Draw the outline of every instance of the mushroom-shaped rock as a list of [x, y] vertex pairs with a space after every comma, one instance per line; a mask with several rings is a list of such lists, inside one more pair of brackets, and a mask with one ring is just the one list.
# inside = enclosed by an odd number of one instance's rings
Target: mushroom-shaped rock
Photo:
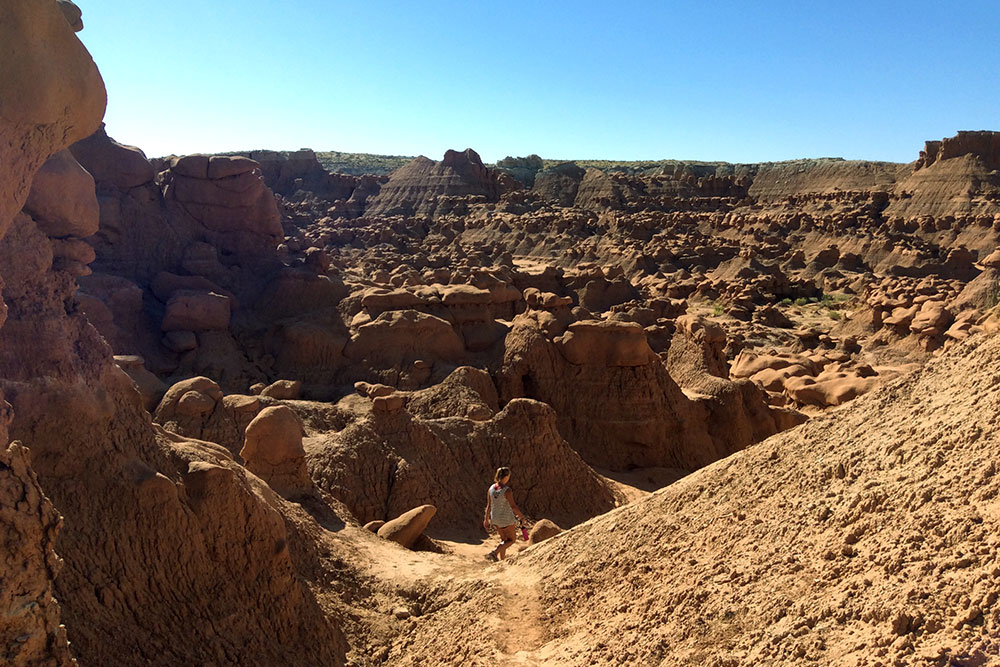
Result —
[[408, 511], [398, 517], [387, 522], [378, 529], [377, 533], [380, 537], [397, 543], [406, 548], [412, 548], [436, 512], [436, 508], [432, 505], [424, 505]]
[[601, 365], [611, 367], [619, 366], [623, 367], [642, 366], [651, 362], [657, 357], [649, 346], [643, 327], [633, 322], [601, 321], [592, 320], [570, 323], [567, 333], [555, 339], [558, 348], [568, 362], [578, 365]]
[[541, 519], [533, 526], [529, 534], [529, 545], [537, 544], [562, 532], [562, 529], [555, 523], [547, 519]]
[[205, 415], [211, 412], [215, 408], [216, 402], [213, 398], [197, 390], [193, 390], [185, 393], [177, 402], [176, 412], [179, 416], [188, 417], [195, 417]]
[[285, 405], [265, 407], [246, 427], [244, 446], [240, 453], [247, 468], [265, 481], [279, 494], [286, 497], [301, 495], [310, 491], [311, 482], [305, 462], [305, 453], [302, 442], [304, 431], [302, 423], [297, 414]]
[[564, 307], [568, 307], [572, 305], [572, 297], [566, 296], [560, 296], [551, 292], [543, 292], [535, 288], [529, 288], [524, 291], [523, 296], [530, 308], [554, 309]]

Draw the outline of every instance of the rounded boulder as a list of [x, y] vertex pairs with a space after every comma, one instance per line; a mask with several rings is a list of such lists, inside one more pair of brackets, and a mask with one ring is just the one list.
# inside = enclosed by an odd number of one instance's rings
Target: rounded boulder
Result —
[[406, 548], [412, 548], [438, 510], [432, 505], [423, 505], [406, 512], [398, 517], [387, 522], [378, 529], [377, 533], [380, 537], [397, 543]]

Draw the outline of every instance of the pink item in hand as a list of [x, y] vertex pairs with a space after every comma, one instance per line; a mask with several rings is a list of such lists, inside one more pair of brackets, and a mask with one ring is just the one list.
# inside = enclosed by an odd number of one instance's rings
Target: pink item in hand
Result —
[[522, 526], [521, 531], [522, 537], [524, 541], [528, 541], [529, 538], [527, 529], [526, 528]]

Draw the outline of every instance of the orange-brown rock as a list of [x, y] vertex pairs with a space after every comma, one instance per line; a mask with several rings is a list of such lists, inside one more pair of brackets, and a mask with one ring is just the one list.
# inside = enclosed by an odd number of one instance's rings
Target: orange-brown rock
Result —
[[308, 493], [312, 487], [305, 461], [305, 451], [302, 444], [304, 432], [302, 421], [292, 409], [282, 405], [267, 407], [260, 411], [246, 427], [244, 443], [240, 453], [247, 469], [263, 479], [273, 489], [282, 496], [290, 498]]
[[133, 355], [115, 355], [114, 360], [116, 365], [124, 371], [133, 381], [137, 390], [142, 398], [143, 405], [148, 412], [154, 412], [168, 388], [164, 382], [145, 368], [144, 361], [141, 357]]
[[360, 326], [343, 350], [345, 357], [369, 370], [367, 374], [373, 380], [384, 380], [391, 385], [417, 360], [433, 360], [445, 362], [457, 362], [466, 353], [463, 341], [448, 322], [440, 318], [412, 310], [392, 310], [381, 314], [371, 322]]
[[432, 505], [422, 505], [406, 512], [397, 517], [387, 521], [376, 530], [378, 537], [394, 542], [406, 548], [412, 548], [426, 528], [436, 513], [436, 508]]
[[[105, 104], [104, 88], [92, 62], [57, 3], [13, 1], [0, 10], [0, 42], [13, 56], [0, 63], [5, 94], [0, 96], [0, 242], [6, 321], [0, 331], [0, 386], [14, 408], [14, 419], [3, 418], [3, 431], [31, 446], [38, 482], [66, 520], [55, 545], [65, 563], [54, 587], [74, 656], [84, 664], [280, 662], [287, 664], [335, 664], [344, 662], [347, 645], [338, 629], [325, 617], [303, 583], [299, 569], [311, 553], [288, 548], [306, 521], [216, 445], [186, 440], [153, 427], [129, 378], [113, 362], [110, 349], [75, 305], [75, 276], [53, 262], [52, 246], [29, 215], [15, 215], [27, 195], [32, 173], [53, 153], [94, 132]], [[24, 527], [24, 542], [2, 552], [16, 559], [5, 571], [3, 588], [20, 563], [30, 569], [17, 575], [18, 595], [13, 612], [24, 611], [25, 631], [4, 640], [4, 660], [15, 664], [69, 664], [48, 586], [57, 564], [51, 550], [55, 515], [42, 504], [37, 486], [29, 483], [18, 453], [4, 446], [4, 465], [15, 472], [2, 487], [23, 500], [19, 516], [4, 525]], [[9, 612], [2, 623], [5, 633], [13, 629]]]
[[211, 441], [223, 445], [236, 457], [243, 446], [246, 428], [262, 409], [261, 401], [256, 396], [224, 395], [218, 384], [208, 378], [199, 376], [178, 382], [167, 390], [154, 413], [154, 421], [170, 431], [187, 437]]
[[534, 545], [550, 538], [562, 532], [561, 528], [553, 522], [547, 519], [539, 519], [532, 527], [529, 533], [529, 544]]
[[463, 366], [456, 369], [440, 383], [411, 394], [407, 402], [407, 410], [413, 415], [428, 419], [451, 417], [464, 417], [479, 421], [490, 419], [500, 408], [496, 388], [487, 372], [468, 366]]
[[277, 380], [266, 387], [261, 391], [260, 395], [280, 400], [294, 400], [301, 397], [302, 387], [302, 382], [297, 380], [289, 380]]
[[4, 10], [5, 19], [0, 24], [0, 43], [5, 44], [13, 56], [4, 60], [0, 67], [6, 93], [0, 97], [0, 115], [5, 142], [0, 142], [0, 163], [6, 165], [0, 185], [0, 233], [4, 232], [27, 197], [32, 175], [49, 157], [69, 144], [91, 134], [100, 122], [106, 103], [106, 91], [96, 66], [56, 3], [35, 3], [28, 0], [14, 0]]
[[[615, 322], [600, 328], [584, 323], [585, 336], [596, 345], [579, 364], [571, 363], [554, 343], [530, 316], [530, 312], [517, 318], [505, 344], [505, 357], [497, 381], [501, 401], [524, 396], [549, 403], [558, 415], [559, 430], [576, 451], [591, 465], [620, 470], [632, 467], [656, 466], [695, 469], [795, 423], [769, 410], [759, 392], [749, 382], [744, 386], [726, 384], [695, 400], [686, 397], [658, 357], [650, 351], [641, 326]], [[627, 350], [641, 352], [628, 358], [631, 363], [646, 355], [645, 364], [616, 365], [622, 358], [617, 347], [624, 338]]]
[[94, 187], [94, 179], [76, 160], [70, 151], [64, 149], [47, 160], [35, 175], [25, 206], [25, 211], [35, 219], [43, 233], [51, 237], [63, 237], [72, 236], [82, 238], [95, 234], [99, 227], [99, 209]]
[[632, 367], [648, 365], [656, 357], [649, 345], [642, 327], [638, 323], [610, 321], [580, 321], [570, 324], [565, 334], [554, 339], [556, 347], [569, 363], [576, 365], [594, 365], [604, 367]]

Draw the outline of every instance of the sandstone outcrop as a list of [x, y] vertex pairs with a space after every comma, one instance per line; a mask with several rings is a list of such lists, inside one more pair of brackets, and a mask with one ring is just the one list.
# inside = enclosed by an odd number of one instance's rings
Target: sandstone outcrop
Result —
[[[993, 421], [995, 345], [975, 333], [996, 328], [1000, 258], [1000, 133], [970, 132], [930, 143], [913, 165], [828, 159], [745, 165], [668, 161], [632, 166], [545, 167], [538, 155], [488, 166], [471, 150], [411, 161], [390, 176], [333, 174], [308, 150], [148, 159], [98, 126], [105, 102], [100, 76], [75, 35], [82, 14], [70, 1], [14, 2], [0, 11], [0, 41], [13, 56], [0, 65], [0, 519], [10, 534], [0, 592], [0, 661], [41, 664], [345, 664], [351, 634], [352, 662], [503, 662], [509, 656], [467, 628], [498, 598], [491, 588], [443, 577], [428, 587], [355, 560], [396, 550], [356, 530], [364, 526], [409, 548], [439, 550], [426, 534], [469, 540], [497, 465], [511, 465], [517, 503], [533, 518], [543, 515], [567, 526], [566, 535], [525, 553], [537, 586], [503, 598], [502, 609], [527, 619], [544, 608], [555, 629], [545, 644], [545, 659], [580, 662], [975, 661], [998, 652], [990, 448], [979, 445]], [[384, 652], [367, 644], [368, 606], [407, 629]], [[639, 505], [587, 522], [639, 491], [621, 480], [647, 479], [651, 487], [694, 473]], [[532, 545], [560, 530], [549, 518], [535, 524]], [[746, 448], [815, 415], [818, 421], [755, 448]], [[926, 370], [878, 391], [892, 377], [932, 359]], [[369, 631], [380, 643], [396, 632], [382, 620]]]
[[204, 227], [212, 245], [235, 253], [253, 256], [267, 253], [282, 235], [278, 213], [272, 193], [260, 177], [258, 164], [250, 159], [232, 156], [191, 155], [173, 159], [163, 177], [164, 198], [169, 202], [177, 202], [186, 213]]
[[[500, 410], [498, 394], [492, 379], [487, 372], [468, 366], [462, 366], [453, 371], [440, 383], [426, 389], [414, 392], [407, 401], [407, 409], [412, 415], [428, 419], [452, 417], [464, 417], [479, 421], [490, 419]], [[370, 390], [367, 395], [373, 396]], [[387, 387], [390, 394], [392, 389]]]
[[[0, 385], [15, 410], [9, 434], [31, 447], [37, 480], [65, 520], [54, 547], [66, 562], [54, 586], [74, 656], [87, 664], [159, 661], [184, 663], [239, 662], [244, 659], [308, 664], [342, 661], [346, 647], [339, 630], [325, 618], [299, 577], [287, 544], [296, 526], [283, 502], [242, 469], [218, 446], [186, 441], [153, 429], [130, 380], [113, 364], [111, 351], [75, 306], [75, 275], [59, 266], [44, 233], [29, 215], [14, 215], [27, 196], [32, 173], [52, 154], [95, 131], [106, 100], [98, 72], [56, 3], [8, 3], [0, 29], [1, 40], [17, 57], [2, 64], [8, 94], [0, 99], [0, 165], [0, 208], [6, 321], [0, 331]], [[40, 600], [32, 614], [40, 623], [23, 642], [32, 651], [45, 642], [45, 655], [18, 656], [56, 664], [67, 663], [43, 579], [27, 572], [21, 579]], [[51, 571], [56, 566], [44, 543], [27, 541], [19, 547], [42, 557]], [[37, 504], [40, 525], [53, 525], [53, 515]], [[275, 646], [291, 640], [297, 648], [278, 657]], [[270, 619], [263, 626], [257, 613]]]
[[497, 201], [501, 192], [496, 173], [484, 166], [478, 154], [470, 148], [463, 152], [448, 150], [440, 163], [421, 156], [392, 173], [387, 183], [383, 185], [378, 195], [371, 200], [366, 208], [366, 215], [394, 215], [427, 216], [442, 211], [448, 197], [476, 195], [487, 201]]
[[227, 448], [234, 457], [238, 455], [244, 444], [246, 428], [264, 407], [260, 399], [255, 396], [234, 395], [224, 396], [220, 386], [211, 379], [199, 376], [178, 382], [167, 390], [154, 412], [154, 421], [167, 430], [186, 437], [214, 442]]
[[115, 364], [124, 371], [133, 382], [141, 397], [143, 406], [148, 412], [153, 413], [168, 389], [165, 383], [154, 374], [145, 368], [144, 361], [141, 357], [133, 355], [115, 355], [114, 360]]
[[562, 525], [573, 525], [613, 507], [613, 493], [564, 441], [556, 427], [556, 415], [551, 407], [533, 400], [515, 399], [489, 420], [461, 418], [417, 419], [404, 410], [359, 420], [326, 440], [318, 450], [306, 457], [313, 479], [320, 488], [343, 502], [361, 522], [389, 519], [409, 510], [417, 503], [434, 505], [438, 510], [430, 530], [431, 536], [463, 534], [476, 526], [468, 520], [482, 511], [486, 487], [498, 465], [509, 465], [515, 472], [514, 486], [519, 505], [528, 516], [550, 516]]
[[0, 162], [8, 166], [0, 183], [0, 232], [4, 231], [24, 203], [35, 172], [47, 159], [70, 143], [83, 138], [93, 132], [102, 117], [106, 103], [106, 93], [98, 70], [86, 49], [74, 34], [63, 13], [55, 3], [34, 3], [18, 0], [6, 8], [0, 39], [17, 56], [7, 59], [1, 66], [7, 94], [0, 96], [0, 118], [4, 118], [3, 129], [6, 140], [0, 149]]
[[[614, 470], [648, 466], [695, 469], [788, 426], [777, 423], [759, 396], [756, 405], [758, 414], [740, 429], [710, 429], [710, 414], [717, 424], [720, 414], [712, 414], [712, 401], [689, 400], [648, 345], [642, 329], [638, 324], [606, 323], [596, 326], [585, 322], [568, 325], [568, 332], [575, 338], [581, 332], [587, 344], [579, 355], [565, 356], [567, 334], [550, 339], [529, 314], [518, 317], [506, 341], [504, 362], [497, 381], [502, 402], [521, 396], [546, 402], [556, 410], [560, 432], [589, 464]], [[747, 420], [747, 414], [734, 413], [730, 419]]]

